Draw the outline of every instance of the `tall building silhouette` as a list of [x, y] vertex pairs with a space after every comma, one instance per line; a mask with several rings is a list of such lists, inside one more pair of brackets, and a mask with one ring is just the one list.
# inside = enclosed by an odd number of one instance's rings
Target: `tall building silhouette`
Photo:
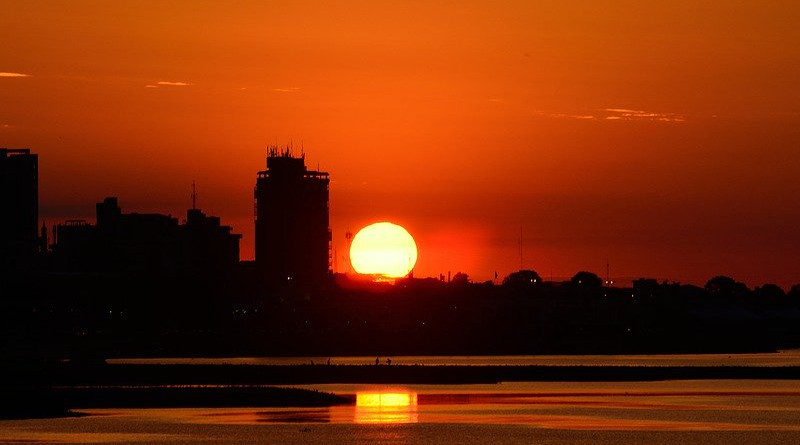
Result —
[[331, 234], [329, 226], [329, 173], [309, 170], [305, 167], [305, 156], [295, 157], [288, 151], [274, 147], [269, 149], [267, 160], [267, 170], [258, 172], [255, 190], [255, 258], [257, 266], [265, 278], [277, 282], [294, 282], [304, 284], [317, 283], [326, 278], [330, 271], [330, 248]]
[[0, 148], [0, 210], [2, 214], [0, 218], [0, 266], [5, 266], [23, 263], [35, 254], [38, 244], [38, 155], [32, 154], [29, 149], [12, 149]]

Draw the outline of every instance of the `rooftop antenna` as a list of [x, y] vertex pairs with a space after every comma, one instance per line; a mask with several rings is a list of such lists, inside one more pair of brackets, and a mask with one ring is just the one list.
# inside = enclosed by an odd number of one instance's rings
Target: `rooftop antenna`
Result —
[[196, 186], [195, 182], [193, 179], [192, 186], [192, 191], [191, 195], [192, 203], [192, 209], [196, 211], [196, 203], [197, 199]]

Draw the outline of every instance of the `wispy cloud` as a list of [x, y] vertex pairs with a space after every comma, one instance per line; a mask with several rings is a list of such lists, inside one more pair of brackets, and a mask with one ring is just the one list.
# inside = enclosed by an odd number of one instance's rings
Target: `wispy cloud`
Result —
[[655, 112], [622, 108], [606, 108], [604, 109], [581, 113], [558, 112], [552, 111], [536, 111], [535, 114], [541, 116], [559, 119], [564, 119], [608, 121], [645, 121], [668, 122], [684, 122], [687, 116], [675, 113]]
[[193, 83], [183, 82], [164, 81], [160, 81], [156, 83], [158, 84], [156, 85], [165, 86], [190, 86], [194, 85]]
[[607, 108], [603, 110], [609, 114], [604, 118], [607, 120], [645, 120], [667, 122], [684, 122], [687, 118], [681, 114], [671, 113], [653, 112], [649, 111], [620, 108]]
[[31, 77], [29, 76], [31, 75], [27, 74], [12, 72], [0, 72], [0, 77], [12, 78], [27, 77]]
[[165, 87], [180, 87], [191, 86], [195, 83], [176, 81], [159, 81], [153, 84], [148, 84], [143, 87], [148, 88], [158, 88], [162, 86]]
[[284, 88], [275, 88], [274, 91], [278, 92], [289, 93], [293, 93], [298, 91], [301, 89], [298, 87], [286, 87]]
[[595, 115], [579, 114], [554, 113], [550, 113], [550, 117], [559, 118], [573, 119], [584, 120], [588, 120], [595, 119]]
[[568, 113], [560, 112], [538, 111], [535, 114], [546, 117], [560, 119], [592, 120], [597, 119], [596, 115], [588, 114]]

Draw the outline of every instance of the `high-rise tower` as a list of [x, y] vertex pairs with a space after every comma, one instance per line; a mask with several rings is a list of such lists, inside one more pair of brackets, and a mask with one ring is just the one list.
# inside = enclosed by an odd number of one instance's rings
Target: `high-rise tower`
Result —
[[32, 258], [37, 249], [38, 243], [38, 155], [30, 153], [29, 149], [10, 149], [0, 148], [0, 222], [0, 266], [19, 265]]
[[288, 150], [280, 150], [276, 147], [271, 147], [267, 157], [267, 170], [258, 173], [255, 191], [255, 261], [265, 277], [275, 282], [292, 282], [304, 284], [319, 283], [330, 274], [330, 248], [331, 234], [329, 226], [329, 175], [325, 172], [307, 170], [305, 163], [305, 156], [295, 157]]

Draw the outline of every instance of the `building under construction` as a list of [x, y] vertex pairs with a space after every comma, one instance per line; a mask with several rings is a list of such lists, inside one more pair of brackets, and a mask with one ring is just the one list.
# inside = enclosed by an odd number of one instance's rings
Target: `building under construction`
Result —
[[329, 175], [325, 172], [308, 170], [305, 165], [305, 156], [294, 157], [288, 149], [283, 150], [273, 147], [268, 150], [267, 169], [258, 173], [255, 191], [255, 258], [257, 266], [265, 278], [274, 282], [290, 282], [302, 284], [319, 283], [330, 274], [330, 248], [331, 234], [329, 226]]
[[27, 149], [10, 149], [0, 148], [0, 215], [0, 266], [5, 267], [15, 265], [19, 266], [28, 262], [38, 249], [38, 156]]

